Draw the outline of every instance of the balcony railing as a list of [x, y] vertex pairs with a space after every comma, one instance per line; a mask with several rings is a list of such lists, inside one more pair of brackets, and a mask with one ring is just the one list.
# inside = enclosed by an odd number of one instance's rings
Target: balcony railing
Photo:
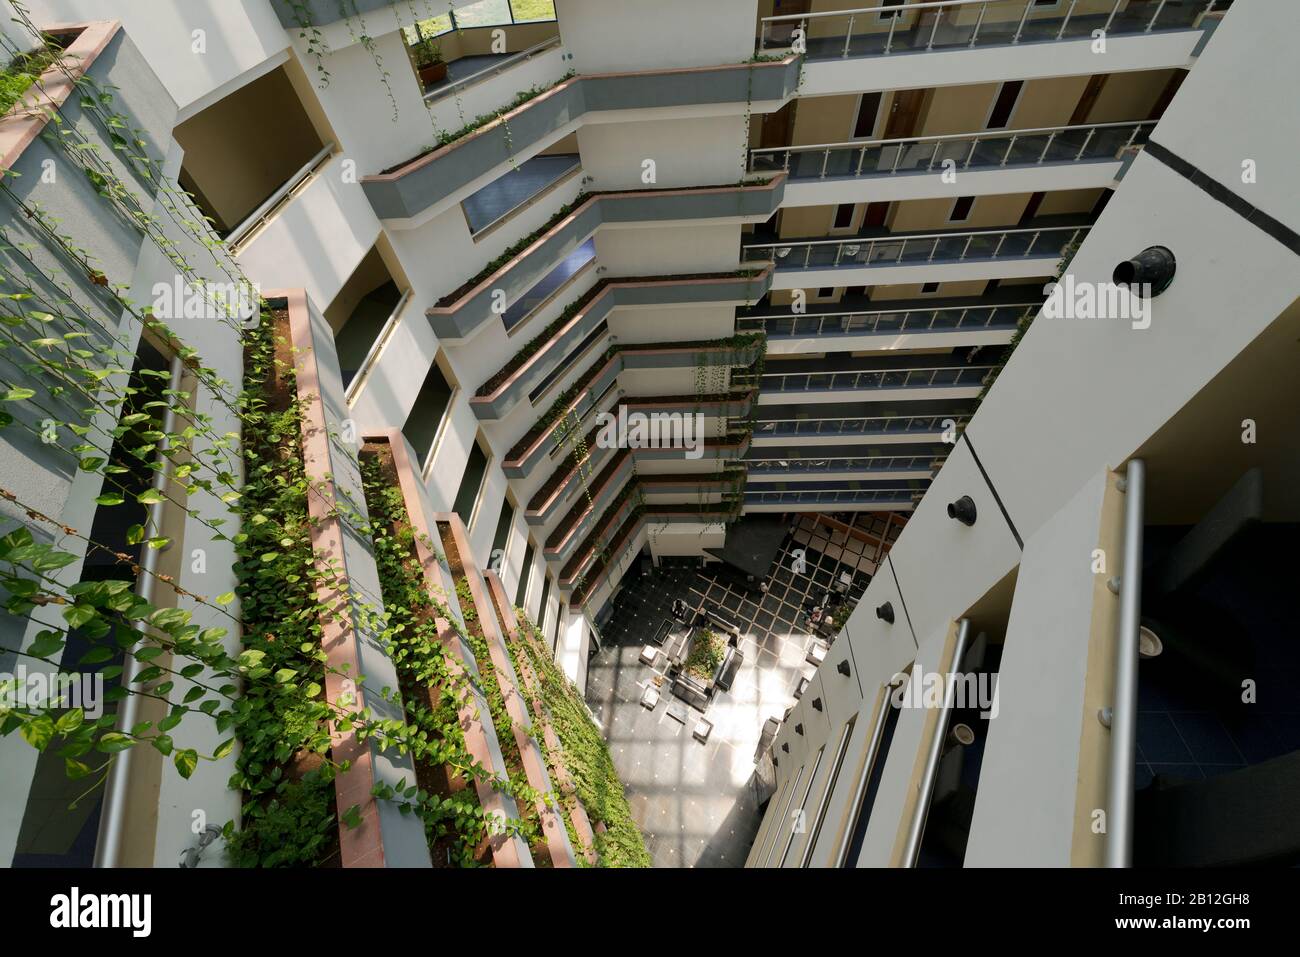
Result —
[[762, 391], [769, 392], [847, 391], [881, 389], [936, 388], [962, 386], [980, 386], [989, 372], [997, 367], [990, 365], [828, 372], [767, 373], [762, 376]]
[[763, 473], [823, 473], [869, 471], [910, 471], [931, 470], [937, 467], [944, 459], [931, 455], [917, 456], [875, 456], [809, 459], [746, 459], [746, 465], [751, 476]]
[[802, 419], [777, 419], [758, 421], [754, 434], [759, 437], [881, 435], [936, 433], [964, 426], [969, 420], [968, 415], [926, 415], [922, 416], [884, 416], [851, 418], [837, 417]]
[[750, 151], [750, 172], [787, 171], [793, 180], [896, 174], [900, 172], [932, 171], [950, 161], [959, 169], [986, 169], [1117, 158], [1126, 148], [1144, 144], [1155, 126], [1155, 121], [1092, 124], [934, 136], [758, 149]]
[[1105, 4], [1092, 0], [1061, 0], [1047, 8], [1038, 0], [945, 0], [938, 2], [880, 5], [857, 9], [767, 17], [761, 21], [758, 52], [790, 48], [802, 36], [808, 59], [825, 59], [888, 54], [906, 51], [965, 48], [1088, 38], [1098, 29], [1110, 35], [1149, 33], [1158, 30], [1194, 29], [1203, 15], [1228, 9], [1232, 0], [1114, 0]]
[[759, 491], [745, 492], [743, 503], [747, 506], [769, 504], [866, 504], [889, 503], [900, 504], [913, 502], [920, 493], [911, 488], [893, 489], [866, 489]]
[[560, 44], [562, 38], [557, 34], [516, 53], [507, 55], [493, 62], [485, 68], [448, 83], [436, 87], [425, 92], [424, 99], [431, 102], [455, 94], [461, 93], [469, 87], [501, 73], [521, 63], [531, 59], [552, 47]]
[[275, 216], [284, 206], [305, 189], [308, 184], [314, 180], [335, 152], [335, 143], [328, 142], [251, 213], [225, 236], [225, 241], [232, 253], [237, 254], [249, 244], [258, 230]]
[[825, 240], [747, 245], [745, 249], [749, 256], [767, 257], [780, 270], [808, 268], [911, 265], [935, 262], [952, 262], [1062, 256], [1085, 236], [1089, 227], [1062, 226], [1057, 227], [970, 231], [841, 240]]
[[770, 339], [959, 331], [1013, 329], [1024, 319], [1036, 313], [1041, 307], [1041, 302], [998, 305], [897, 310], [881, 310], [813, 315], [752, 316], [737, 320], [737, 332], [764, 331]]

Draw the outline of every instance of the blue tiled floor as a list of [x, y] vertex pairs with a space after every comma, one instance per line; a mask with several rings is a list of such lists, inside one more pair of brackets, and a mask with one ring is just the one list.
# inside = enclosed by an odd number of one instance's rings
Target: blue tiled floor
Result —
[[502, 317], [505, 328], [508, 332], [527, 317], [579, 271], [596, 258], [594, 236], [575, 249], [549, 273], [535, 284], [528, 292], [509, 307]]
[[[1203, 630], [1223, 626], [1217, 621], [1202, 627], [1184, 622], [1180, 627], [1212, 649], [1214, 638], [1242, 643], [1234, 646], [1242, 678], [1255, 681], [1256, 700], [1243, 704], [1231, 681], [1207, 684], [1194, 673], [1170, 670], [1161, 658], [1145, 663], [1139, 670], [1136, 786], [1140, 791], [1157, 775], [1185, 780], [1203, 780], [1300, 750], [1300, 708], [1293, 690], [1300, 670], [1300, 659], [1290, 618], [1293, 603], [1290, 585], [1274, 572], [1293, 559], [1298, 532], [1295, 526], [1269, 525], [1259, 528], [1248, 541], [1215, 560], [1210, 574], [1192, 590], [1188, 598], [1227, 618], [1239, 632]], [[1150, 536], [1149, 560], [1155, 561], [1186, 531], [1166, 528]], [[1218, 660], [1225, 659], [1224, 649], [1217, 649]]]
[[497, 63], [515, 55], [511, 53], [501, 54], [475, 55], [465, 56], [449, 62], [447, 76], [443, 81], [429, 86], [426, 90], [426, 97], [434, 98], [440, 95], [454, 83], [488, 69]]
[[472, 234], [477, 233], [522, 204], [561, 178], [578, 165], [579, 159], [576, 154], [559, 154], [533, 157], [463, 200], [462, 206]]

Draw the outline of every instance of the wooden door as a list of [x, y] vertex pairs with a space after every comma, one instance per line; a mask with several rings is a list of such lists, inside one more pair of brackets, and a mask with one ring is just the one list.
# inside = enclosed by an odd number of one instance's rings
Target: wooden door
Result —
[[915, 135], [926, 89], [895, 91], [891, 100], [889, 116], [884, 135], [884, 139], [894, 139], [907, 138]]
[[863, 219], [862, 228], [884, 227], [890, 207], [890, 202], [873, 202], [868, 204]]
[[760, 148], [777, 148], [789, 146], [791, 142], [797, 100], [792, 100], [776, 112], [764, 116], [760, 133]]
[[1091, 77], [1067, 125], [1081, 125], [1087, 122], [1088, 116], [1096, 102], [1109, 77], [1108, 73]]

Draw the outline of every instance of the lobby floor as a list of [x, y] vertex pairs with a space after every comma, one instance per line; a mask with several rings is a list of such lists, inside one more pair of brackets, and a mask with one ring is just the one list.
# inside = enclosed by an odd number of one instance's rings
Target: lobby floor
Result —
[[[642, 576], [633, 569], [615, 601], [614, 614], [602, 632], [604, 647], [592, 657], [588, 667], [586, 700], [601, 722], [636, 819], [657, 867], [742, 867], [760, 820], [752, 779], [757, 747], [765, 719], [780, 716], [792, 705], [799, 680], [815, 670], [804, 658], [814, 639], [801, 612], [815, 602], [843, 571], [852, 574], [851, 599], [856, 601], [865, 589], [875, 565], [859, 551], [860, 541], [834, 544], [807, 517], [783, 544], [765, 596], [745, 594], [719, 580], [712, 570], [668, 565]], [[694, 609], [711, 603], [741, 627], [744, 661], [729, 691], [715, 693], [704, 715], [714, 726], [706, 744], [693, 738], [692, 729], [701, 712], [686, 708], [686, 724], [667, 713], [670, 706], [685, 705], [671, 695], [668, 680], [659, 685], [660, 700], [652, 711], [640, 705], [641, 693], [667, 670], [661, 653], [653, 667], [640, 662], [641, 651], [671, 612], [672, 600], [681, 597]]]

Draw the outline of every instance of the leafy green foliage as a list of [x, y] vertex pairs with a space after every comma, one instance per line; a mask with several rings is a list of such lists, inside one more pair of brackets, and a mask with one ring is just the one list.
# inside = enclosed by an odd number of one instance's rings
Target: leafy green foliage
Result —
[[[249, 683], [237, 704], [235, 726], [242, 748], [230, 786], [245, 791], [245, 826], [231, 838], [231, 859], [246, 867], [320, 863], [312, 854], [326, 849], [320, 837], [334, 831], [333, 801], [320, 799], [334, 776], [327, 765], [300, 776], [293, 771], [299, 764], [325, 762], [330, 746], [328, 722], [333, 714], [324, 697], [325, 655], [321, 647], [320, 607], [307, 501], [309, 485], [301, 453], [301, 415], [291, 363], [276, 356], [277, 337], [287, 336], [287, 324], [265, 312], [260, 326], [248, 336], [245, 357], [245, 390], [241, 399], [245, 483], [239, 504], [242, 531], [236, 539], [236, 570], [243, 625], [242, 668], [252, 675], [284, 675], [286, 680]], [[285, 843], [294, 843], [302, 850], [286, 858]]]
[[715, 631], [704, 629], [694, 637], [690, 652], [684, 664], [684, 670], [693, 676], [708, 680], [722, 661], [726, 652], [726, 643]]
[[437, 619], [454, 620], [446, 607], [430, 596], [416, 550], [416, 540], [400, 489], [387, 478], [377, 456], [363, 454], [361, 465], [374, 550], [387, 617], [386, 644], [401, 680], [405, 715], [415, 734], [409, 738], [418, 778], [427, 784], [402, 797], [411, 799], [424, 824], [432, 847], [443, 841], [450, 863], [473, 867], [475, 849], [487, 832], [482, 808], [472, 788], [435, 794], [428, 785], [442, 767], [452, 773], [486, 779], [491, 773], [475, 763], [467, 751], [459, 721], [459, 709], [468, 689], [466, 683], [453, 675], [437, 630]]
[[540, 683], [542, 699], [561, 746], [561, 755], [547, 754], [553, 765], [557, 758], [562, 760], [573, 780], [576, 794], [594, 825], [604, 824], [595, 834], [595, 846], [600, 867], [651, 867], [652, 862], [641, 834], [634, 821], [622, 785], [607, 746], [579, 691], [557, 665], [536, 626], [521, 609], [516, 609], [520, 635], [512, 650], [526, 659]]

